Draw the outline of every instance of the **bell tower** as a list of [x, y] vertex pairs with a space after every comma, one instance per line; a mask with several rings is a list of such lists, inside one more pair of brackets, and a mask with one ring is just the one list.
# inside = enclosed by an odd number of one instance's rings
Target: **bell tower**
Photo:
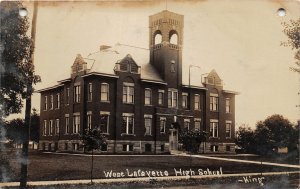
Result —
[[184, 19], [183, 15], [181, 15], [165, 10], [149, 17], [149, 34], [150, 62], [158, 71], [161, 76], [168, 84], [169, 88], [179, 88], [182, 83], [182, 55], [183, 35]]

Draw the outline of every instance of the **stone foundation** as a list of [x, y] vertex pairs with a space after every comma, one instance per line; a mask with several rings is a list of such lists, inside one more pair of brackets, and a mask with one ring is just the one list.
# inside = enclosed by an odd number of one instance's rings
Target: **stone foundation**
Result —
[[[147, 153], [152, 154], [156, 153], [159, 154], [164, 153], [168, 153], [169, 151], [169, 144], [164, 141], [137, 141], [117, 140], [119, 141], [112, 140], [108, 140], [107, 143], [107, 147], [100, 150], [93, 151], [96, 153], [121, 153], [132, 154]], [[41, 140], [39, 143], [39, 150], [46, 151], [69, 152], [79, 152], [83, 153], [84, 152], [84, 148], [82, 146], [82, 141], [78, 140], [67, 140], [51, 141]]]
[[235, 143], [226, 143], [208, 142], [204, 142], [206, 143], [201, 143], [199, 148], [199, 152], [202, 153], [223, 153], [232, 154], [236, 153], [235, 150]]
[[[107, 147], [100, 150], [97, 150], [93, 153], [99, 153], [103, 154], [107, 153], [111, 154], [114, 153], [137, 154], [155, 154], [169, 153], [169, 144], [164, 141], [156, 141], [156, 143], [153, 141], [140, 141], [118, 140], [119, 141], [111, 140], [107, 140]], [[39, 150], [46, 151], [69, 152], [76, 152], [83, 153], [84, 151], [82, 145], [82, 141], [78, 140], [68, 140], [52, 141], [48, 141], [42, 140], [39, 144]], [[201, 143], [199, 150], [199, 153], [220, 153], [235, 154], [235, 143], [219, 143], [207, 142], [205, 143]]]

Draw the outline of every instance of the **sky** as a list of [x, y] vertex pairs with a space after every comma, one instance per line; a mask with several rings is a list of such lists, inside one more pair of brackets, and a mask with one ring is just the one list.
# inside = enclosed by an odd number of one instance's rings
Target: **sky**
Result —
[[[262, 120], [273, 114], [280, 114], [294, 122], [300, 118], [300, 109], [296, 107], [300, 102], [298, 93], [300, 89], [300, 76], [288, 69], [295, 62], [293, 51], [287, 47], [280, 46], [281, 41], [286, 41], [287, 37], [283, 33], [282, 22], [300, 18], [300, 1], [296, 0], [287, 1], [271, 0], [192, 0], [188, 1], [170, 0], [154, 1], [108, 1], [62, 2], [39, 2], [36, 35], [35, 63], [36, 73], [41, 76], [42, 82], [36, 85], [37, 90], [56, 83], [58, 79], [64, 79], [70, 75], [70, 68], [74, 61], [77, 54], [81, 54], [84, 58], [91, 53], [99, 50], [100, 45], [114, 45], [118, 43], [148, 48], [149, 38], [148, 17], [165, 9], [184, 15], [183, 58], [183, 82], [187, 83], [189, 65], [196, 65], [202, 67], [191, 69], [191, 79], [199, 78], [199, 72], [206, 73], [214, 68], [223, 80], [225, 89], [236, 91], [240, 93], [236, 98], [236, 126], [246, 124], [254, 128], [257, 121]], [[40, 110], [40, 95], [34, 93], [32, 106]], [[286, 16], [282, 17], [278, 16], [276, 11], [280, 8], [286, 9]], [[33, 2], [26, 2], [31, 18]], [[24, 117], [24, 113], [10, 116], [10, 118], [19, 117]]]

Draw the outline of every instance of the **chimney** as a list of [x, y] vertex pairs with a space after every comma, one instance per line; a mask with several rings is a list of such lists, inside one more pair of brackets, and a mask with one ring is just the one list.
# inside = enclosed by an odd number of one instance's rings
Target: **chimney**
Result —
[[100, 51], [101, 51], [111, 48], [111, 46], [103, 45], [100, 46]]

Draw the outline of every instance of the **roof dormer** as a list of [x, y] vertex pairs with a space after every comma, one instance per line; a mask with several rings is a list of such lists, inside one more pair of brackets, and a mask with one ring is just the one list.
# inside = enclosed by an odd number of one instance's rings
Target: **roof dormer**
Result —
[[76, 58], [71, 68], [71, 74], [78, 74], [80, 72], [86, 71], [87, 67], [87, 63], [86, 63], [81, 55], [82, 54], [77, 54]]

